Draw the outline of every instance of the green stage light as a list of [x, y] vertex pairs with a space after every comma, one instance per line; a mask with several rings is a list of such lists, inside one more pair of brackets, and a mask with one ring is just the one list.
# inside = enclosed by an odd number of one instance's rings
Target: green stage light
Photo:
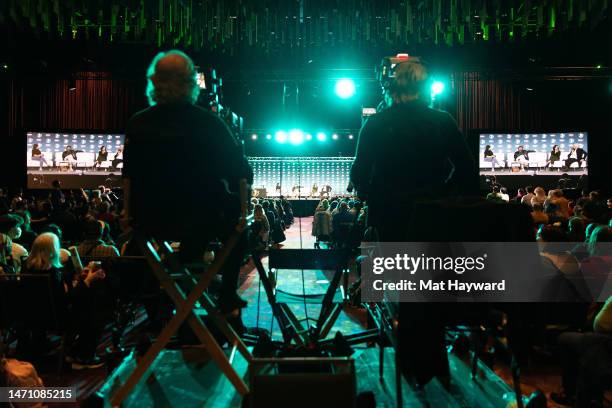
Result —
[[336, 95], [342, 99], [347, 99], [352, 97], [355, 93], [356, 88], [353, 80], [346, 78], [342, 78], [337, 81], [335, 85], [335, 91]]
[[334, 133], [332, 136], [333, 141], [334, 140], [337, 140], [338, 138], [338, 134]]
[[258, 139], [258, 135], [254, 133], [254, 134], [251, 135], [252, 140], [256, 140]]
[[440, 94], [444, 91], [445, 86], [444, 83], [443, 83], [439, 81], [434, 81], [431, 87], [431, 90], [432, 96], [436, 96]]
[[308, 135], [307, 133], [305, 137], [308, 141], [312, 140], [312, 136], [309, 132]]
[[266, 137], [267, 140], [271, 140], [272, 136], [271, 134], [267, 134]]
[[349, 134], [348, 137], [351, 141], [354, 137], [353, 134]]
[[291, 144], [296, 145], [302, 144], [304, 140], [304, 135], [301, 129], [292, 129], [289, 133], [289, 140]]
[[284, 131], [280, 130], [275, 133], [275, 140], [279, 143], [284, 144], [282, 143], [286, 143], [287, 139], [287, 133]]
[[321, 132], [317, 133], [317, 139], [320, 141], [325, 141], [327, 136], [326, 135], [324, 132]]

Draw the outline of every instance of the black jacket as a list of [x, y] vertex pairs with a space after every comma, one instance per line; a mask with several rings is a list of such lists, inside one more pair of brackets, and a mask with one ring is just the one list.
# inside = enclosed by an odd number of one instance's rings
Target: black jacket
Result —
[[199, 107], [186, 103], [167, 105], [157, 105], [137, 113], [130, 119], [126, 131], [123, 176], [130, 179], [130, 213], [137, 223], [155, 222], [162, 230], [166, 227], [179, 229], [199, 220], [210, 218], [219, 212], [228, 211], [224, 201], [228, 187], [231, 192], [239, 192], [239, 179], [246, 178], [250, 185], [253, 179], [253, 172], [238, 143], [225, 123], [213, 114]]
[[382, 212], [388, 203], [411, 200], [418, 197], [426, 197], [446, 195], [453, 191], [465, 191], [472, 184], [477, 185], [477, 180], [473, 180], [477, 173], [473, 157], [468, 146], [455, 121], [448, 113], [429, 108], [419, 102], [395, 105], [384, 111], [370, 117], [361, 130], [359, 137], [356, 155], [351, 171], [351, 180], [357, 190], [359, 196], [368, 200], [371, 217], [374, 210]]
[[[576, 151], [576, 157], [578, 161], [581, 161], [585, 159], [587, 155], [587, 153], [584, 149], [580, 148], [577, 148]], [[571, 154], [571, 150], [567, 157], [569, 159]]]

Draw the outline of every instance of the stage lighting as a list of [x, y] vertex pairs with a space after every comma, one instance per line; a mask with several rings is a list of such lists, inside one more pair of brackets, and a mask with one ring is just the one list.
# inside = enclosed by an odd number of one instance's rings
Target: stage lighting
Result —
[[337, 140], [338, 138], [338, 134], [334, 133], [332, 136], [333, 141], [334, 140]]
[[302, 131], [303, 130], [296, 129], [292, 129], [289, 133], [289, 140], [291, 144], [296, 145], [302, 144], [304, 140], [304, 135]]
[[267, 140], [271, 140], [272, 136], [271, 134], [267, 134], [266, 137]]
[[306, 139], [307, 140], [312, 140], [312, 136], [309, 132], [308, 135], [307, 133], [305, 137]]
[[443, 82], [438, 81], [434, 81], [431, 87], [431, 92], [433, 96], [436, 96], [442, 93], [443, 92], [445, 87]]
[[286, 132], [281, 130], [282, 131], [277, 131], [275, 135], [275, 140], [279, 143], [285, 143], [287, 140], [287, 134]]
[[252, 140], [256, 140], [258, 139], [258, 135], [256, 134], [252, 134], [251, 136]]
[[351, 141], [354, 137], [353, 134], [349, 134], [348, 137]]
[[325, 141], [326, 139], [326, 134], [322, 132], [318, 132], [320, 133], [317, 133], [317, 139], [320, 141]]
[[352, 97], [355, 93], [355, 84], [353, 80], [347, 78], [343, 78], [338, 80], [335, 85], [335, 91], [336, 95], [342, 99], [347, 99]]

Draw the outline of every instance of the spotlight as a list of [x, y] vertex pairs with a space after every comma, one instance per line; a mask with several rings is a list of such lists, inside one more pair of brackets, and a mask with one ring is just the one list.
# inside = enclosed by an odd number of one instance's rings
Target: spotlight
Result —
[[353, 134], [349, 134], [348, 137], [351, 141], [354, 137]]
[[252, 134], [251, 136], [252, 140], [256, 140], [258, 139], [258, 135], [256, 134]]
[[326, 134], [322, 132], [318, 132], [320, 133], [317, 133], [317, 139], [320, 141], [325, 141], [326, 139]]
[[338, 138], [338, 134], [334, 133], [332, 136], [333, 141], [334, 140], [337, 140]]
[[307, 140], [312, 140], [312, 136], [309, 132], [308, 135], [307, 133], [305, 137], [306, 139]]
[[343, 78], [338, 80], [335, 85], [335, 92], [338, 97], [342, 99], [347, 99], [352, 97], [355, 93], [355, 84], [353, 80], [347, 78]]
[[434, 81], [431, 87], [431, 92], [433, 96], [436, 96], [440, 94], [444, 91], [445, 86], [444, 83], [443, 83], [439, 81]]
[[267, 134], [266, 137], [267, 140], [271, 140], [272, 136], [271, 134]]
[[289, 140], [291, 144], [296, 145], [302, 144], [304, 140], [304, 135], [301, 129], [292, 129], [289, 133]]
[[287, 140], [287, 134], [286, 132], [281, 130], [282, 131], [277, 131], [275, 135], [275, 140], [279, 143], [285, 143]]

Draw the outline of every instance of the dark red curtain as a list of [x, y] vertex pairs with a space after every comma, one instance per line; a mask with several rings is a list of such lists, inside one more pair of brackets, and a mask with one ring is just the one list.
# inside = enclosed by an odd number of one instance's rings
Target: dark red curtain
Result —
[[143, 81], [111, 78], [108, 73], [98, 72], [81, 72], [76, 75], [76, 79], [59, 79], [50, 81], [47, 77], [31, 77], [27, 79], [13, 79], [5, 84], [5, 96], [8, 100], [7, 118], [9, 123], [6, 131], [9, 137], [18, 136], [13, 133], [29, 130], [90, 129], [119, 131], [124, 128], [130, 116], [136, 111], [145, 107], [144, 88]]
[[503, 131], [517, 131], [521, 129], [533, 129], [541, 127], [543, 123], [542, 111], [537, 102], [530, 98], [528, 87], [519, 80], [490, 77], [485, 74], [474, 72], [465, 72], [453, 74], [453, 89], [456, 105], [456, 119], [461, 129], [466, 132], [472, 129], [487, 129]]

